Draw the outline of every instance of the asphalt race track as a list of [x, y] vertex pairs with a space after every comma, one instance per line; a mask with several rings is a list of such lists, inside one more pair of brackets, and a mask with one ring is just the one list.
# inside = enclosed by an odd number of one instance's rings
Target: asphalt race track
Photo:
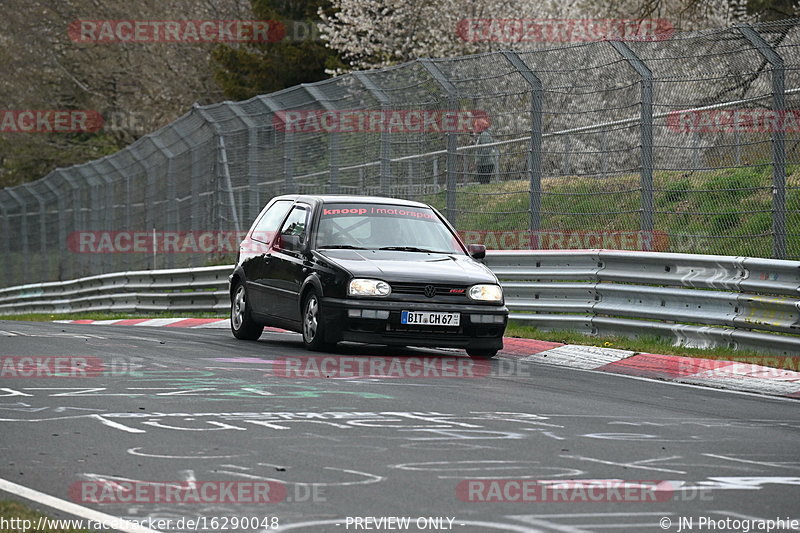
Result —
[[[408, 517], [408, 531], [531, 531], [560, 532], [677, 531], [681, 519], [691, 518], [694, 532], [702, 519], [739, 521], [758, 520], [800, 519], [800, 402], [713, 390], [500, 359], [491, 361], [472, 377], [465, 371], [455, 377], [394, 375], [390, 377], [286, 376], [289, 366], [310, 357], [297, 334], [266, 332], [259, 342], [236, 341], [227, 330], [73, 325], [0, 321], [0, 356], [61, 356], [102, 362], [104, 371], [34, 378], [6, 376], [0, 380], [0, 478], [103, 513], [135, 520], [207, 518], [205, 530], [224, 530], [259, 531], [278, 524], [280, 531], [397, 531], [406, 526], [388, 517]], [[88, 501], [81, 487], [119, 487], [238, 482], [250, 484], [267, 482], [276, 503], [236, 493], [236, 501], [174, 502], [163, 496], [122, 500], [119, 490], [109, 490], [101, 503]], [[401, 362], [433, 356], [463, 357], [463, 352], [343, 345], [328, 360], [353, 362], [355, 356], [390, 356]], [[482, 499], [518, 500], [521, 482], [543, 481], [522, 501], [475, 501]], [[233, 517], [260, 519], [257, 527], [231, 527]], [[56, 517], [70, 515], [38, 504], [30, 504]], [[5, 491], [0, 499], [15, 498]]]

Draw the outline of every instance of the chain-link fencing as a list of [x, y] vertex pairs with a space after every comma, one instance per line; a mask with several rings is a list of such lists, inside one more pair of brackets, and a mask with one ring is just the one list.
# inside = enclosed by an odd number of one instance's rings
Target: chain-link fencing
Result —
[[452, 59], [420, 60], [381, 70], [354, 73], [246, 100], [193, 108], [176, 121], [112, 155], [82, 165], [56, 170], [38, 181], [0, 191], [0, 276], [4, 286], [134, 269], [182, 267], [232, 263], [240, 237], [270, 198], [283, 193], [332, 193], [392, 196], [428, 202], [440, 209], [468, 241], [484, 243], [491, 249], [628, 249], [800, 259], [800, 53], [800, 19], [675, 35], [663, 41], [604, 41], [543, 49], [496, 52]]

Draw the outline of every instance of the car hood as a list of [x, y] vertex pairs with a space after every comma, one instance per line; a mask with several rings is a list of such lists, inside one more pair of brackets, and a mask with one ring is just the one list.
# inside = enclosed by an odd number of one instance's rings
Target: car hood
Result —
[[485, 265], [465, 255], [375, 250], [350, 250], [332, 249], [316, 251], [320, 256], [344, 269], [356, 277], [378, 278], [387, 281], [397, 281], [439, 283], [448, 283], [468, 285], [479, 283], [497, 283], [496, 277]]

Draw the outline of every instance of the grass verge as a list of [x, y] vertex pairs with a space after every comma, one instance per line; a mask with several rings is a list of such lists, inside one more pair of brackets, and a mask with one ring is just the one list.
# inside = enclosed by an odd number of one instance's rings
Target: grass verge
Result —
[[[654, 230], [666, 234], [655, 251], [758, 257], [772, 257], [772, 167], [764, 163], [751, 166], [705, 171], [659, 171], [654, 173]], [[640, 177], [636, 172], [611, 177], [577, 176], [547, 177], [541, 180], [541, 232], [635, 232], [641, 228], [641, 202]], [[458, 228], [464, 230], [503, 231], [527, 231], [529, 227], [529, 181], [523, 179], [484, 184], [471, 184], [458, 189]], [[800, 194], [800, 165], [787, 165], [786, 218], [788, 259], [800, 256]], [[445, 213], [446, 201], [444, 192], [420, 197]], [[546, 240], [542, 244], [543, 248], [563, 246]], [[603, 247], [611, 247], [605, 240]]]

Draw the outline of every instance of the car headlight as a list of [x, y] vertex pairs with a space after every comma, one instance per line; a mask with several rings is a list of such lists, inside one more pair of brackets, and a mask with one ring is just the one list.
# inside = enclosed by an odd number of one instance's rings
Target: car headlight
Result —
[[470, 287], [468, 293], [469, 297], [474, 300], [500, 302], [503, 298], [503, 293], [502, 289], [499, 285], [487, 284], [480, 284]]
[[353, 296], [388, 296], [391, 292], [391, 288], [389, 284], [380, 280], [355, 278], [351, 280], [348, 286], [348, 295]]

